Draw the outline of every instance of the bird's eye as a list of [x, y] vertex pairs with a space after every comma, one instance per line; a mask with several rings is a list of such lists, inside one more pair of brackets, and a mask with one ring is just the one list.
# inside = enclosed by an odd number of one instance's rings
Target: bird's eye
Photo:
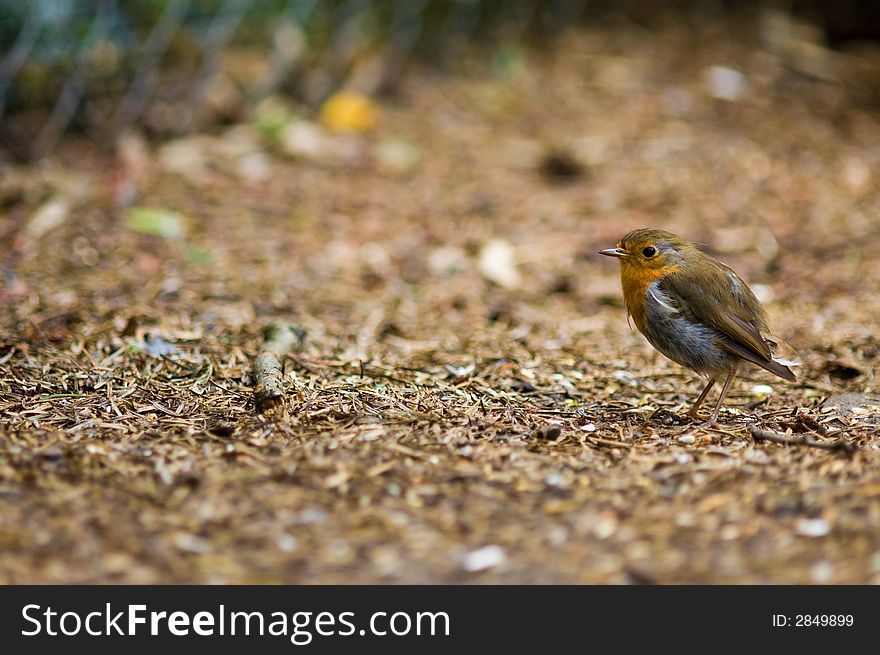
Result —
[[643, 253], [644, 257], [649, 258], [653, 257], [656, 253], [656, 249], [652, 246], [647, 246], [649, 247], [644, 248], [642, 252]]

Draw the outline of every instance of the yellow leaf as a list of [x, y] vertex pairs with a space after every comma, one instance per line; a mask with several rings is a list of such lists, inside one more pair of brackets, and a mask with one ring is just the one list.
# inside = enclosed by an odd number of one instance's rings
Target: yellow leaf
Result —
[[322, 106], [320, 112], [321, 123], [329, 130], [340, 132], [365, 132], [374, 128], [378, 120], [378, 109], [375, 103], [369, 98], [360, 94], [349, 91], [339, 91], [330, 97]]

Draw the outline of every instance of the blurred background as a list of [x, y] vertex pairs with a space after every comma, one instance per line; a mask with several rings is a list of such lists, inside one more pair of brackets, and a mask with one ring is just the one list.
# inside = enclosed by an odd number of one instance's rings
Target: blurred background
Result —
[[[726, 582], [880, 582], [880, 451], [877, 447], [880, 289], [880, 3], [809, 0], [734, 2], [547, 0], [81, 0], [0, 0], [0, 497], [0, 582]], [[737, 378], [718, 430], [698, 431], [681, 416], [702, 387], [694, 376], [660, 356], [626, 322], [616, 263], [597, 254], [629, 230], [646, 225], [677, 231], [736, 269], [764, 302], [774, 331], [798, 348], [804, 364], [794, 385], [748, 369]], [[264, 414], [254, 401], [254, 358], [267, 347], [264, 331], [282, 324], [300, 336], [283, 358], [283, 403]], [[752, 442], [749, 423], [782, 433], [852, 440], [856, 453]]]
[[[121, 130], [136, 127], [151, 136], [166, 137], [251, 118], [260, 101], [277, 94], [315, 107], [342, 86], [371, 95], [393, 93], [403, 66], [414, 57], [447, 69], [464, 44], [552, 43], [555, 34], [575, 26], [625, 20], [648, 26], [662, 14], [677, 13], [681, 26], [729, 13], [762, 14], [763, 39], [780, 47], [797, 47], [806, 67], [821, 68], [819, 47], [880, 37], [880, 10], [872, 2], [807, 0], [731, 2], [568, 0], [279, 0], [199, 0], [127, 2], [123, 0], [32, 0], [1, 0], [0, 5], [0, 115], [3, 119], [0, 141], [7, 157], [32, 158], [46, 153], [65, 132], [81, 133], [107, 145]], [[814, 30], [792, 28], [791, 19], [808, 18]]]

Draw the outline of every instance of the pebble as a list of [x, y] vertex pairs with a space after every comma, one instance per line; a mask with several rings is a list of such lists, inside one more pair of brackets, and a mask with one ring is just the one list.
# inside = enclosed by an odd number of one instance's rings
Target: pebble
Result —
[[506, 289], [514, 289], [520, 286], [521, 276], [517, 269], [515, 250], [511, 244], [501, 239], [491, 239], [480, 252], [478, 264], [480, 272], [489, 280]]
[[290, 534], [282, 533], [276, 537], [276, 543], [279, 549], [284, 552], [292, 552], [296, 550], [298, 546], [298, 540]]
[[557, 473], [551, 473], [545, 477], [545, 483], [550, 486], [559, 488], [567, 486], [565, 478], [561, 475]]
[[464, 557], [462, 563], [463, 568], [469, 572], [479, 572], [502, 564], [506, 559], [506, 553], [502, 547], [495, 545], [488, 545], [467, 553]]
[[593, 527], [593, 531], [596, 537], [601, 540], [608, 539], [616, 533], [618, 528], [618, 520], [616, 515], [609, 513], [605, 513], [599, 517]]
[[207, 552], [210, 547], [210, 542], [199, 536], [187, 533], [180, 532], [175, 535], [174, 540], [175, 544], [179, 550], [199, 554]]
[[752, 387], [751, 391], [753, 395], [760, 398], [772, 394], [774, 391], [773, 387], [765, 384], [757, 384]]
[[723, 100], [734, 102], [741, 100], [745, 93], [746, 89], [746, 80], [742, 73], [734, 69], [720, 66], [713, 66], [706, 69], [705, 77], [707, 92], [711, 97]]
[[796, 530], [799, 535], [809, 537], [822, 537], [828, 534], [830, 530], [830, 524], [824, 519], [818, 518], [820, 519], [802, 519], [797, 522]]
[[834, 573], [834, 567], [832, 563], [828, 561], [821, 561], [812, 567], [810, 574], [813, 582], [819, 584], [826, 584], [830, 582]]
[[695, 439], [694, 435], [689, 434], [685, 434], [678, 437], [678, 442], [685, 444], [695, 444]]

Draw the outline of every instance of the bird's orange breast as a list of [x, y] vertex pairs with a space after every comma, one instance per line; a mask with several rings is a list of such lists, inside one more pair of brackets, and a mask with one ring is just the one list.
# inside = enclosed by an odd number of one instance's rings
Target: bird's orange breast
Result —
[[646, 293], [650, 284], [679, 270], [679, 265], [673, 265], [655, 268], [651, 268], [630, 264], [623, 263], [621, 270], [621, 276], [622, 290], [627, 311], [632, 318], [640, 332], [645, 333], [646, 307]]

